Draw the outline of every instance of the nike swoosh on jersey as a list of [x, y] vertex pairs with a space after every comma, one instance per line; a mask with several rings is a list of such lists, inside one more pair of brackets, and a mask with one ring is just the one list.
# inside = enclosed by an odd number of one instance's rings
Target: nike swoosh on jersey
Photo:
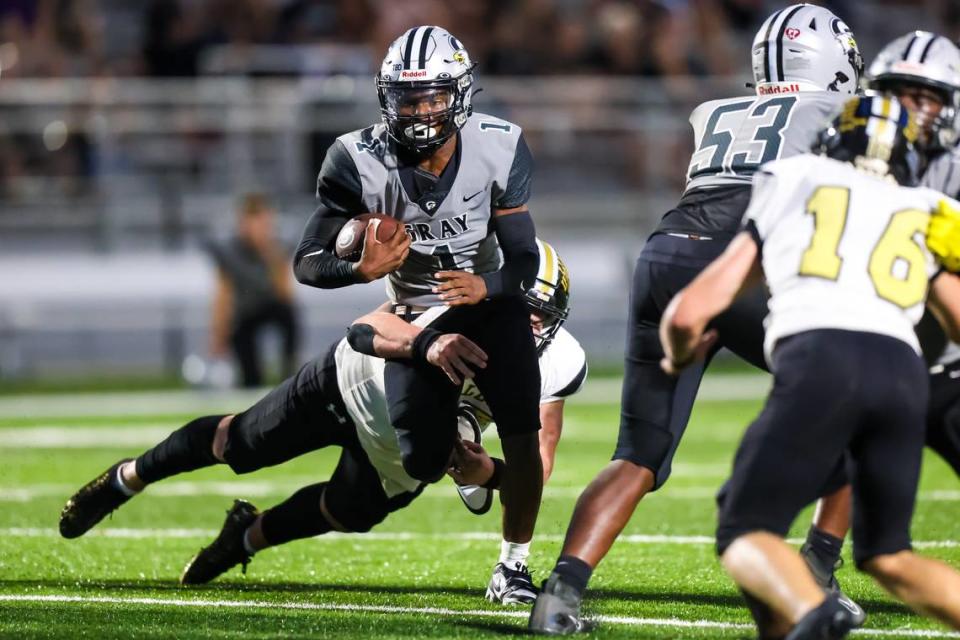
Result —
[[321, 254], [325, 252], [325, 250], [321, 249], [322, 250], [315, 251], [304, 255], [303, 257], [309, 257]]
[[463, 196], [463, 201], [466, 202], [470, 200], [484, 192], [485, 191], [481, 190], [469, 196]]

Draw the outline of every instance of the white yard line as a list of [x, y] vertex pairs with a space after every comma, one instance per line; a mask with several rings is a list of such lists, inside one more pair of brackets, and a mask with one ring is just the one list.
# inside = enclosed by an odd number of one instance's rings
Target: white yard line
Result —
[[[525, 611], [463, 610], [434, 607], [414, 607], [312, 603], [304, 602], [276, 602], [249, 600], [207, 600], [150, 598], [142, 597], [124, 598], [97, 596], [36, 595], [0, 594], [0, 602], [23, 602], [77, 604], [113, 604], [170, 607], [227, 608], [245, 609], [250, 608], [319, 611], [334, 611], [410, 615], [427, 615], [445, 617], [473, 617], [526, 619], [530, 614]], [[601, 615], [590, 619], [602, 624], [683, 629], [752, 630], [754, 625], [706, 620], [685, 620], [674, 618], [649, 618]], [[903, 638], [960, 638], [960, 634], [935, 630], [901, 629], [861, 629], [853, 633], [864, 636], [883, 636]]]
[[[284, 497], [306, 485], [317, 481], [317, 477], [298, 477], [281, 481], [224, 480], [220, 481], [168, 481], [150, 487], [143, 495], [149, 499], [211, 496], [239, 498], [249, 498]], [[65, 500], [80, 487], [80, 483], [72, 484], [34, 484], [18, 486], [0, 486], [0, 502], [29, 502], [35, 499], [57, 497]], [[668, 487], [648, 498], [655, 501], [678, 500], [713, 500], [717, 491], [717, 486]], [[713, 478], [721, 479], [726, 476], [726, 465], [687, 465], [673, 474], [677, 477], [687, 477], [702, 480]], [[930, 490], [918, 492], [918, 500], [925, 502], [960, 502], [960, 490]], [[584, 490], [581, 486], [548, 486], [544, 490], [544, 497], [548, 499], [577, 499]], [[420, 499], [453, 499], [458, 496], [452, 483], [444, 482], [437, 485], [429, 487]]]
[[[314, 542], [333, 542], [347, 539], [354, 543], [388, 541], [494, 541], [501, 541], [501, 534], [491, 531], [434, 533], [416, 532], [373, 532], [362, 534], [353, 534], [332, 532], [310, 539]], [[220, 532], [216, 529], [186, 528], [133, 528], [106, 527], [93, 529], [85, 537], [94, 537], [136, 539], [202, 539], [214, 537]], [[629, 534], [618, 537], [618, 542], [627, 544], [699, 546], [715, 544], [712, 536], [693, 535]], [[61, 534], [54, 528], [9, 527], [0, 529], [0, 538], [59, 538]], [[960, 541], [950, 540], [929, 540], [925, 541], [913, 541], [913, 546], [919, 549], [960, 548]], [[561, 542], [564, 536], [557, 534], [537, 534], [536, 539], [542, 542]], [[798, 546], [804, 540], [800, 538], [792, 538], [787, 541]]]
[[[229, 412], [242, 410], [264, 395], [268, 389], [250, 391], [194, 391], [188, 390], [141, 392], [43, 394], [28, 394], [0, 397], [0, 418], [19, 418], [146, 415], [167, 414], [195, 414]], [[705, 377], [698, 396], [702, 400], [754, 400], [764, 397], [770, 386], [770, 378], [767, 374], [749, 373], [745, 374], [713, 374]], [[597, 378], [588, 380], [584, 388], [571, 402], [619, 402], [621, 385], [620, 378]]]

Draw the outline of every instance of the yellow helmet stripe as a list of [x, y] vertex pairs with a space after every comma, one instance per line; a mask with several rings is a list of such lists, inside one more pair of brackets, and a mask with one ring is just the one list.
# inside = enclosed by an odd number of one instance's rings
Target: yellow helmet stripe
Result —
[[545, 242], [537, 240], [541, 255], [541, 267], [538, 271], [538, 280], [535, 289], [543, 293], [550, 295], [556, 286], [556, 279], [558, 271], [557, 260], [556, 254], [551, 246]]

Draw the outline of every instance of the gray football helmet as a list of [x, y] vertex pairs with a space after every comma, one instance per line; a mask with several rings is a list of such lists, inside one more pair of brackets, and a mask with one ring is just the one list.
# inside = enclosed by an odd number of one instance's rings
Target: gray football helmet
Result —
[[422, 153], [429, 153], [440, 146], [463, 126], [472, 112], [473, 64], [464, 46], [445, 29], [435, 26], [419, 26], [409, 30], [391, 44], [376, 78], [376, 82], [382, 117], [391, 137], [401, 146]]
[[930, 139], [926, 143], [936, 149], [949, 148], [957, 142], [960, 130], [960, 51], [948, 38], [924, 31], [915, 31], [898, 38], [884, 47], [870, 66], [867, 75], [868, 87], [873, 90], [896, 93], [905, 86], [917, 86], [931, 89], [941, 96], [944, 106], [939, 115], [931, 122], [924, 122], [923, 113], [917, 115], [921, 127], [932, 127]]
[[752, 49], [752, 66], [755, 88], [759, 96], [802, 91], [834, 91], [850, 94], [857, 94], [863, 69], [863, 60], [851, 31], [845, 23], [827, 9], [809, 4], [795, 4], [774, 13], [765, 21], [755, 36]]

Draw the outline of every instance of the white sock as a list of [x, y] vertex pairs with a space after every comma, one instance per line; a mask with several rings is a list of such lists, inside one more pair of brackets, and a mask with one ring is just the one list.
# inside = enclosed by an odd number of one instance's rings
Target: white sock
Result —
[[249, 540], [250, 528], [248, 527], [245, 531], [243, 538], [243, 545], [246, 552], [251, 556], [255, 554], [257, 550], [253, 548]]
[[116, 470], [113, 485], [120, 491], [127, 496], [133, 496], [140, 492], [133, 489], [128, 486], [123, 479], [122, 470], [125, 465], [119, 465]]
[[499, 562], [512, 569], [516, 569], [518, 564], [526, 566], [531, 543], [515, 543], [504, 540], [501, 543], [501, 549]]

